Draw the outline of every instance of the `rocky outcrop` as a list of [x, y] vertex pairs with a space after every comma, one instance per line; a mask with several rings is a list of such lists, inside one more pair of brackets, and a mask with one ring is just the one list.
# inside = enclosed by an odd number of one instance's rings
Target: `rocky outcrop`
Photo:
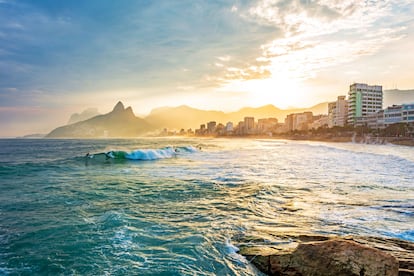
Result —
[[122, 102], [118, 102], [110, 113], [99, 115], [84, 121], [61, 127], [55, 129], [46, 136], [48, 138], [87, 138], [110, 137], [134, 137], [142, 135], [149, 131], [153, 130], [151, 125], [144, 120], [135, 116], [131, 107], [125, 108]]
[[289, 243], [274, 244], [270, 245], [253, 243], [241, 243], [240, 248], [240, 254], [244, 256], [261, 271], [269, 275], [353, 275], [357, 276], [364, 275], [414, 275], [414, 244], [409, 242], [393, 239], [350, 237], [346, 238], [330, 237], [306, 236], [293, 237], [296, 241]]

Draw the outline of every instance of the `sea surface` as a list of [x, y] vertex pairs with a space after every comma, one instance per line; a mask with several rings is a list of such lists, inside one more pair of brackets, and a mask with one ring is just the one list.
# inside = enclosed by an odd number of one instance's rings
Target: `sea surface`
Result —
[[261, 275], [237, 251], [235, 238], [244, 235], [259, 237], [270, 242], [286, 235], [313, 234], [354, 235], [389, 237], [414, 241], [414, 148], [401, 146], [288, 141], [283, 140], [145, 138], [141, 139], [61, 140], [0, 139], [0, 275]]

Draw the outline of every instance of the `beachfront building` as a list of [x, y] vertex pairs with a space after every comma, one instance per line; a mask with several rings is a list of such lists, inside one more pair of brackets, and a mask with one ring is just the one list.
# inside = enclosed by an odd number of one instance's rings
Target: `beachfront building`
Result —
[[302, 113], [295, 113], [287, 115], [285, 122], [286, 131], [303, 130], [308, 130], [309, 126], [313, 121], [313, 113], [311, 112], [304, 112]]
[[323, 128], [328, 126], [328, 115], [316, 115], [318, 116], [314, 116], [313, 121], [309, 126], [310, 129], [315, 129]]
[[233, 128], [233, 123], [231, 122], [227, 122], [225, 129], [226, 133], [230, 134], [233, 132], [234, 126]]
[[348, 97], [348, 116], [347, 120], [348, 124], [355, 126], [361, 126], [367, 124], [367, 116], [376, 113], [382, 109], [383, 95], [382, 86], [376, 85], [370, 85], [359, 83], [355, 83], [350, 86]]
[[206, 126], [205, 124], [201, 124], [199, 129], [196, 129], [195, 131], [195, 135], [205, 135], [206, 133]]
[[403, 104], [402, 117], [402, 122], [404, 123], [413, 124], [414, 122], [414, 103], [410, 104]]
[[385, 127], [384, 120], [384, 110], [379, 110], [378, 112], [374, 113], [368, 114], [365, 119], [365, 126], [372, 129], [382, 129]]
[[207, 133], [212, 134], [214, 134], [216, 130], [216, 125], [218, 124], [214, 121], [211, 121], [207, 123]]
[[339, 126], [341, 127], [345, 126], [346, 122], [347, 122], [348, 110], [348, 101], [344, 98], [347, 98], [344, 96], [338, 96], [337, 101], [328, 103], [328, 127], [331, 128], [335, 126]]
[[254, 117], [245, 117], [244, 120], [244, 134], [254, 134], [255, 130], [255, 122]]
[[392, 124], [399, 123], [404, 123], [413, 124], [414, 122], [414, 102], [413, 104], [409, 104], [395, 105], [388, 107], [384, 110], [384, 122], [385, 126], [388, 126]]
[[258, 120], [257, 129], [258, 133], [263, 134], [270, 133], [277, 128], [278, 124], [278, 122], [277, 118], [263, 118], [265, 119], [260, 119]]
[[402, 112], [403, 106], [401, 105], [395, 105], [387, 107], [384, 111], [384, 122], [387, 126], [395, 123], [399, 123], [402, 122]]
[[244, 121], [239, 121], [239, 122], [234, 130], [234, 133], [237, 135], [244, 135], [244, 131], [245, 127], [244, 125]]
[[219, 135], [224, 135], [226, 134], [225, 130], [225, 126], [221, 123], [217, 124], [217, 125], [215, 129], [215, 133]]

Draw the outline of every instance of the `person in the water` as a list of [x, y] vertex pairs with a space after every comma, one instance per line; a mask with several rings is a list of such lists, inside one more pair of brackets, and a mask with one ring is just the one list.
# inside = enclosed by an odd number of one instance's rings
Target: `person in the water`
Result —
[[110, 152], [105, 153], [106, 159], [107, 160], [111, 158], [114, 159], [112, 158], [116, 158], [115, 157], [112, 151], [108, 151]]

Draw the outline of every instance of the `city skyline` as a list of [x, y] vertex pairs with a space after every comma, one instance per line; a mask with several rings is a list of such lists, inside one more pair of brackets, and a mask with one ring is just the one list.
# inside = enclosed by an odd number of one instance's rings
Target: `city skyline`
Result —
[[215, 2], [169, 1], [72, 1], [68, 2], [0, 0], [0, 136], [9, 136], [48, 131], [66, 122], [71, 114], [93, 106], [104, 114], [118, 100], [128, 102], [138, 115], [147, 114], [151, 109], [162, 106], [190, 105], [196, 108], [231, 111], [247, 106], [261, 106], [269, 103], [281, 108], [294, 107], [309, 107], [318, 103], [334, 101], [338, 95], [346, 95], [350, 84], [356, 82], [382, 85], [384, 89], [413, 89], [414, 56], [409, 53], [414, 47], [414, 21], [412, 17], [414, 5], [411, 1], [385, 1], [377, 2], [347, 1], [219, 1]]

